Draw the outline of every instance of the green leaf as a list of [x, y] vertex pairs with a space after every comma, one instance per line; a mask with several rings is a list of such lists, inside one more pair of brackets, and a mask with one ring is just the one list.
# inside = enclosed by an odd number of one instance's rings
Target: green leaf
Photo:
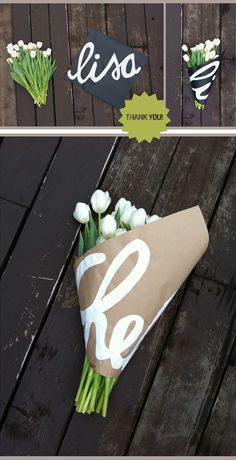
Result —
[[120, 214], [120, 210], [119, 207], [115, 215], [115, 219], [117, 223], [118, 228], [120, 225], [120, 219], [121, 215]]
[[81, 257], [84, 253], [84, 241], [82, 233], [82, 231], [80, 231], [79, 239], [78, 250], [78, 257]]
[[91, 249], [96, 245], [96, 241], [98, 236], [98, 232], [93, 218], [91, 214], [90, 213], [89, 228], [89, 232], [87, 246], [87, 250]]

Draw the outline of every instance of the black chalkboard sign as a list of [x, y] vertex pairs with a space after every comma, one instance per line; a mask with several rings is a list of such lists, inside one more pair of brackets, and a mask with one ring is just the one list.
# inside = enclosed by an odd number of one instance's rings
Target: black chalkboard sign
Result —
[[131, 89], [143, 68], [147, 62], [147, 57], [143, 54], [95, 30], [91, 30], [82, 48], [69, 69], [66, 78], [83, 88], [87, 92], [101, 99], [115, 107], [120, 108], [124, 106], [124, 102], [129, 96]]

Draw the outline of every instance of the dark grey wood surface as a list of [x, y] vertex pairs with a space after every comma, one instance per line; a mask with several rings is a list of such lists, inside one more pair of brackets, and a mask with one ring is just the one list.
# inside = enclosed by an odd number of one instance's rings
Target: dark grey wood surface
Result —
[[[0, 454], [5, 455], [205, 455], [213, 454], [236, 455], [236, 443], [234, 434], [235, 364], [235, 222], [236, 138], [165, 138], [159, 141], [139, 144], [126, 138], [117, 140], [110, 138], [41, 139], [38, 149], [46, 153], [42, 157], [37, 154], [37, 145], [30, 139], [4, 139], [1, 145], [0, 156], [4, 171], [0, 197], [13, 216], [8, 218], [1, 292], [1, 337], [2, 369], [1, 404], [2, 422], [0, 438]], [[79, 229], [71, 214], [77, 201], [87, 201], [97, 184], [111, 193], [113, 205], [120, 196], [125, 196], [150, 213], [157, 212], [162, 216], [199, 204], [209, 228], [210, 242], [208, 250], [127, 366], [111, 396], [107, 418], [80, 415], [74, 412], [73, 400], [80, 377], [84, 353], [83, 337], [73, 270], [73, 258]], [[13, 146], [17, 142], [21, 168]], [[16, 177], [16, 188], [12, 189], [12, 177]]]

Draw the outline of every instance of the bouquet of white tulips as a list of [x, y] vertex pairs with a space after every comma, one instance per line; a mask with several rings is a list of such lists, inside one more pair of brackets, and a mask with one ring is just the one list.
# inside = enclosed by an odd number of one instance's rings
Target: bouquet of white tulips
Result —
[[181, 45], [184, 53], [183, 58], [187, 65], [192, 89], [194, 93], [196, 109], [203, 110], [209, 94], [210, 88], [216, 76], [216, 73], [220, 65], [221, 57], [219, 54], [220, 38], [216, 38], [212, 41], [207, 39], [204, 43], [200, 43], [189, 49], [186, 44]]
[[91, 206], [81, 202], [77, 203], [73, 214], [75, 219], [84, 226], [79, 234], [78, 253], [75, 262], [75, 274], [84, 334], [86, 352], [81, 379], [75, 398], [76, 411], [84, 414], [99, 413], [106, 417], [109, 398], [120, 374], [135, 352], [146, 335], [162, 313], [207, 247], [208, 241], [208, 233], [199, 206], [162, 218], [157, 215], [148, 216], [143, 208], [138, 209], [124, 198], [120, 198], [115, 207], [114, 212], [105, 214], [111, 202], [110, 194], [97, 189], [91, 197]]
[[56, 69], [56, 64], [51, 55], [51, 49], [42, 50], [42, 42], [32, 43], [25, 44], [22, 39], [16, 44], [9, 43], [6, 48], [10, 56], [7, 60], [10, 67], [12, 79], [25, 88], [38, 106], [46, 105], [46, 101], [48, 90], [48, 85], [50, 80]]
[[[101, 190], [96, 190], [91, 198], [91, 206], [80, 202], [76, 204], [73, 216], [80, 224], [85, 224], [84, 231], [80, 231], [78, 249], [78, 258], [95, 246], [107, 240], [114, 238], [127, 232], [132, 229], [160, 219], [157, 215], [148, 216], [146, 212], [143, 208], [138, 209], [129, 201], [124, 198], [120, 198], [115, 207], [115, 210], [110, 214], [103, 216], [111, 203], [111, 199], [108, 192], [104, 192]], [[85, 357], [83, 370], [80, 383], [75, 400], [75, 405], [77, 412], [84, 413], [90, 413], [92, 412], [101, 413], [104, 418], [107, 413], [108, 402], [110, 394], [117, 380], [115, 377], [111, 378], [101, 375], [92, 368], [87, 357]], [[97, 222], [93, 219], [92, 210], [97, 217]]]

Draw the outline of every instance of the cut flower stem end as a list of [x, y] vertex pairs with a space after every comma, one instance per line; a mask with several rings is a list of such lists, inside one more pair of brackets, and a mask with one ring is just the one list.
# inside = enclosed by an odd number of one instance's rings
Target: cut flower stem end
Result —
[[75, 407], [77, 412], [85, 414], [85, 413], [90, 414], [94, 412], [98, 414], [101, 413], [103, 417], [106, 417], [108, 407], [109, 397], [114, 386], [118, 379], [119, 378], [110, 378], [103, 376], [98, 373], [91, 367], [87, 357], [85, 357], [82, 374], [79, 387], [75, 399]]
[[199, 110], [204, 110], [204, 105], [195, 100], [195, 107]]

